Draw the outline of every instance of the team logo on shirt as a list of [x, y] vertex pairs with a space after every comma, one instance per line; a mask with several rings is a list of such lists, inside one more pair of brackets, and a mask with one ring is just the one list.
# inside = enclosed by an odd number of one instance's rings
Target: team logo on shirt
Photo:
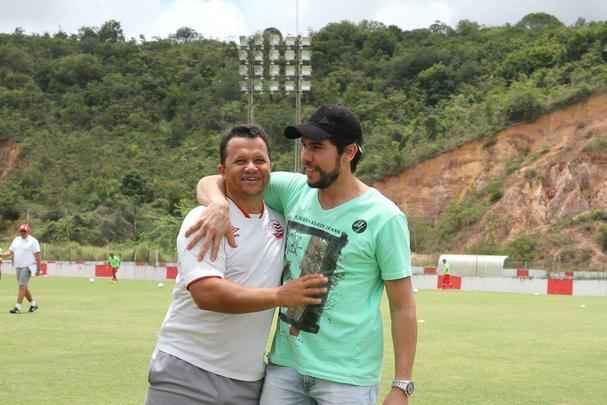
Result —
[[360, 220], [356, 220], [352, 225], [352, 230], [357, 233], [363, 233], [367, 228], [367, 223], [365, 220], [359, 219]]
[[232, 225], [232, 230], [234, 237], [238, 237], [240, 236], [238, 232], [239, 232], [240, 228], [233, 226]]
[[270, 224], [271, 229], [274, 237], [279, 240], [283, 239], [284, 235], [284, 229], [280, 222], [276, 220], [272, 220]]

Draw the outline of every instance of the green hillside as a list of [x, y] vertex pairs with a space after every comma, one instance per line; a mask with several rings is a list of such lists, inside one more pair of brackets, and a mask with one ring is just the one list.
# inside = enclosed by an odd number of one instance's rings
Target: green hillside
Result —
[[[141, 251], [161, 249], [169, 258], [182, 212], [194, 204], [193, 190], [199, 176], [216, 172], [218, 139], [223, 130], [246, 119], [245, 97], [239, 92], [238, 45], [200, 38], [192, 30], [182, 29], [168, 39], [125, 40], [120, 22], [108, 21], [101, 27], [83, 27], [76, 33], [28, 35], [18, 28], [13, 34], [0, 34], [0, 142], [5, 145], [18, 144], [19, 162], [0, 182], [0, 231], [10, 238], [16, 223], [29, 218], [39, 239], [51, 246], [104, 246], [117, 244]], [[438, 22], [428, 28], [409, 31], [368, 21], [357, 24], [346, 22], [333, 23], [312, 34], [313, 91], [304, 97], [305, 116], [322, 103], [342, 103], [351, 107], [362, 119], [366, 135], [366, 155], [359, 168], [359, 175], [367, 181], [381, 178], [474, 138], [489, 136], [513, 123], [528, 120], [584, 98], [596, 90], [607, 88], [607, 23], [578, 21], [574, 26], [565, 26], [552, 16], [538, 12], [527, 16], [515, 25], [484, 27], [472, 21], [460, 21], [454, 28]], [[293, 122], [295, 101], [293, 95], [271, 95], [256, 97], [255, 119], [272, 135], [274, 169], [290, 169], [292, 162], [291, 145], [281, 137], [282, 127]], [[79, 256], [103, 255], [104, 249], [80, 252]]]

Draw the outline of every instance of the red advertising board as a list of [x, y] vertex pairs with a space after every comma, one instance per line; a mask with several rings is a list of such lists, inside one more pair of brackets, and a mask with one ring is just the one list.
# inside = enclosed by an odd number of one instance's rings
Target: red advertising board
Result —
[[461, 277], [452, 275], [439, 275], [437, 279], [437, 289], [461, 289]]
[[552, 295], [572, 295], [573, 289], [573, 279], [548, 279], [547, 294]]
[[166, 266], [166, 273], [165, 278], [168, 279], [175, 279], [177, 275], [177, 267], [175, 266]]
[[112, 273], [111, 268], [109, 264], [96, 264], [95, 267], [95, 276], [98, 277], [112, 277]]

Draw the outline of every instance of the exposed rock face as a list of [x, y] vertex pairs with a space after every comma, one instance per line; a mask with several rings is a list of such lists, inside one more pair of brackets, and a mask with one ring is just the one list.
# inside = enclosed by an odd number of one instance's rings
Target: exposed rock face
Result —
[[[462, 240], [457, 241], [454, 247], [464, 248], [478, 242], [489, 222], [497, 220], [501, 225], [499, 231], [500, 242], [506, 242], [524, 234], [551, 233], [556, 225], [576, 215], [598, 209], [607, 209], [607, 152], [603, 149], [595, 150], [587, 145], [600, 139], [607, 143], [607, 94], [596, 95], [581, 103], [544, 116], [533, 123], [521, 124], [502, 131], [492, 138], [474, 141], [405, 170], [398, 176], [388, 177], [373, 185], [398, 204], [412, 218], [436, 219], [454, 201], [461, 201], [468, 193], [481, 190], [493, 181], [503, 182], [503, 196], [489, 208], [475, 228], [462, 233]], [[593, 262], [606, 259], [591, 235], [584, 235], [579, 232], [568, 232], [576, 247], [593, 250]], [[548, 256], [559, 252], [546, 252]]]
[[4, 178], [12, 169], [16, 166], [19, 154], [19, 149], [17, 144], [12, 140], [9, 139], [5, 140], [0, 140], [0, 179]]

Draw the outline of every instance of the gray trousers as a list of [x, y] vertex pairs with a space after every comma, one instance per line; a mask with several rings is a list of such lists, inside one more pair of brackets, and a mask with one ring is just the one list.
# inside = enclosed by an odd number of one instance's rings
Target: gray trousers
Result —
[[145, 405], [258, 405], [260, 397], [263, 380], [252, 382], [236, 380], [212, 373], [195, 366], [169, 354], [159, 351], [151, 362], [148, 379], [150, 384], [147, 395]]

